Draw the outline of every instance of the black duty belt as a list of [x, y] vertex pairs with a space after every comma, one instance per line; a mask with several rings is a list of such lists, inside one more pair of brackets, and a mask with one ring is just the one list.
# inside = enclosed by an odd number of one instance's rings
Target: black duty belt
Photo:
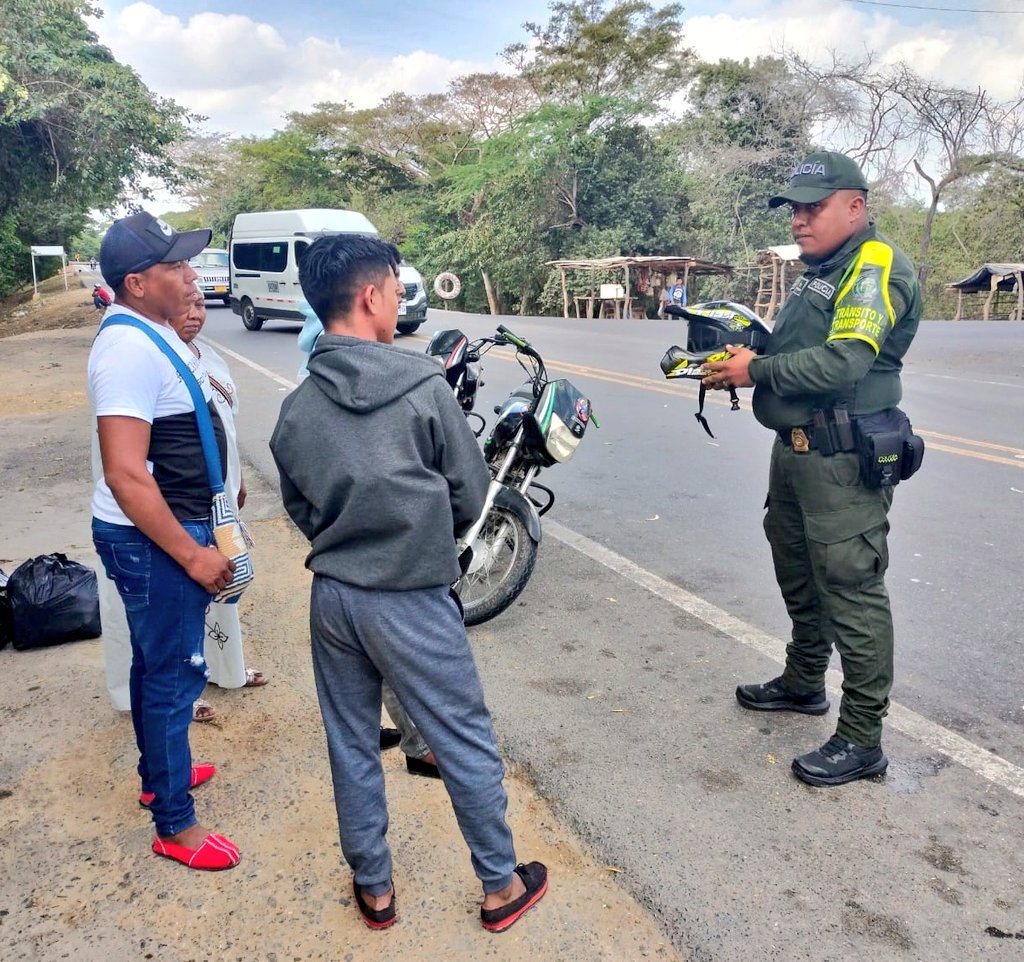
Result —
[[828, 457], [840, 452], [851, 452], [857, 449], [855, 437], [855, 421], [850, 419], [845, 409], [837, 407], [833, 412], [814, 411], [814, 423], [778, 430], [777, 434], [781, 443], [791, 448], [797, 453], [807, 453], [814, 450]]

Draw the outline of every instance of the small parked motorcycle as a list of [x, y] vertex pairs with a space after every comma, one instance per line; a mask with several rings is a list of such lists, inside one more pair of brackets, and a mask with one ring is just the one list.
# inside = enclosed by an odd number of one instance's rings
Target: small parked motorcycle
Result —
[[496, 419], [482, 446], [492, 478], [481, 515], [457, 542], [464, 573], [454, 587], [464, 607], [466, 625], [474, 625], [493, 618], [507, 608], [520, 595], [532, 574], [541, 537], [540, 517], [553, 507], [555, 494], [536, 480], [540, 471], [572, 458], [591, 420], [597, 428], [590, 401], [567, 379], [549, 379], [541, 355], [525, 340], [500, 324], [495, 335], [470, 341], [460, 330], [437, 331], [426, 349], [442, 363], [447, 380], [468, 419], [479, 421], [478, 438], [486, 426], [484, 419], [472, 410], [481, 381], [480, 357], [494, 346], [511, 346], [528, 377], [527, 383], [516, 389], [495, 409]]

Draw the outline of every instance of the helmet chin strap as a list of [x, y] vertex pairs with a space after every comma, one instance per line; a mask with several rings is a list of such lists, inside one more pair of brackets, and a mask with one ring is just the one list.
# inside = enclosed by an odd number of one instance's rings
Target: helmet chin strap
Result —
[[[707, 419], [703, 414], [707, 389], [702, 381], [699, 388], [698, 403], [698, 410], [695, 414], [696, 419], [710, 437], [714, 439], [715, 437], [709, 426]], [[740, 410], [739, 399], [735, 387], [730, 385], [729, 390], [732, 411]]]

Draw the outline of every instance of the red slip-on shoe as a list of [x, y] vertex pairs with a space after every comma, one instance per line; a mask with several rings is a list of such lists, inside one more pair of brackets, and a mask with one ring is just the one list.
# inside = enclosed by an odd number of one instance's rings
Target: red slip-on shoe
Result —
[[388, 928], [397, 921], [396, 896], [393, 880], [391, 884], [392, 890], [392, 897], [390, 902], [384, 909], [378, 910], [371, 909], [363, 897], [361, 886], [353, 880], [353, 889], [358, 908], [363, 921], [372, 930], [382, 930]]
[[226, 836], [210, 832], [197, 849], [192, 849], [156, 838], [152, 847], [153, 852], [159, 855], [176, 861], [192, 869], [207, 871], [218, 871], [233, 868], [240, 861], [240, 851]]
[[497, 909], [489, 910], [481, 908], [481, 924], [487, 931], [498, 933], [505, 931], [517, 922], [524, 914], [542, 899], [548, 888], [547, 868], [541, 863], [536, 861], [526, 864], [519, 864], [514, 870], [521, 878], [525, 886], [525, 892], [519, 898]]
[[[208, 781], [215, 775], [217, 770], [215, 764], [201, 764], [192, 766], [189, 789], [193, 789], [203, 784]], [[155, 793], [141, 792], [139, 796], [139, 805], [144, 808], [149, 809], [155, 797]]]

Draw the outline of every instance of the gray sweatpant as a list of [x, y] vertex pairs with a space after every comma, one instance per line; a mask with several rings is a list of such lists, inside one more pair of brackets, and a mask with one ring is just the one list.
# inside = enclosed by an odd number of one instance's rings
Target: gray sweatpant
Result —
[[448, 586], [408, 591], [367, 590], [317, 574], [313, 581], [310, 612], [313, 666], [329, 750], [342, 851], [359, 884], [368, 895], [386, 894], [391, 884], [392, 862], [386, 838], [388, 819], [379, 744], [382, 679], [388, 683], [432, 750], [464, 838], [470, 850], [473, 869], [488, 894], [510, 885], [516, 861], [511, 832], [505, 821], [507, 797], [502, 784], [504, 771], [482, 689], [456, 602], [450, 597]]

